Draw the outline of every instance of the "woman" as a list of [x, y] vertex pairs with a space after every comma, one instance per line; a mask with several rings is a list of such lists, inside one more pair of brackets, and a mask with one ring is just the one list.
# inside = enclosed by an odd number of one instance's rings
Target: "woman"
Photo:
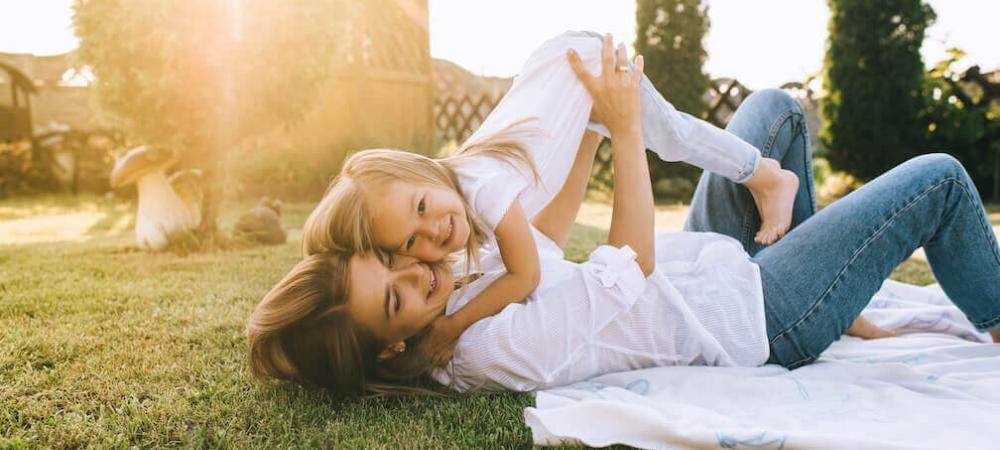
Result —
[[[750, 247], [753, 200], [729, 180], [707, 173], [699, 184], [686, 229], [704, 231], [654, 235], [652, 198], [639, 117], [638, 78], [626, 68], [612, 70], [611, 48], [605, 44], [602, 75], [592, 76], [572, 54], [570, 64], [594, 99], [593, 115], [610, 130], [616, 180], [613, 218], [608, 241], [581, 265], [562, 260], [561, 250], [582, 198], [595, 140], [586, 136], [564, 186], [534, 219], [542, 269], [540, 285], [528, 300], [472, 325], [461, 337], [449, 367], [431, 370], [433, 378], [462, 392], [476, 388], [530, 390], [569, 383], [608, 372], [671, 364], [754, 365], [773, 362], [792, 369], [812, 361], [847, 329], [891, 271], [921, 245], [942, 287], [979, 330], [1000, 327], [1000, 251], [974, 187], [959, 163], [947, 155], [927, 155], [908, 161], [815, 215], [805, 131], [797, 104], [779, 91], [762, 91], [748, 98], [727, 129], [755, 146], [806, 181], [796, 201], [792, 230], [780, 242], [760, 250]], [[421, 338], [439, 316], [460, 307], [499, 274], [500, 258], [486, 250], [481, 265], [483, 276], [454, 283], [445, 266], [398, 257], [391, 265], [375, 255], [313, 255], [302, 262], [260, 303], [249, 325], [252, 367], [257, 374], [310, 382], [352, 393], [385, 387], [383, 383], [427, 373], [431, 369], [421, 349]]]

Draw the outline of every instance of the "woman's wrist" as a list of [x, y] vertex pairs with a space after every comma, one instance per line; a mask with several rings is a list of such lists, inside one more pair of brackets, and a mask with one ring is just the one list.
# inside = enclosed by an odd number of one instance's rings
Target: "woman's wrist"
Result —
[[629, 124], [618, 126], [613, 128], [609, 126], [609, 132], [612, 138], [619, 136], [623, 136], [636, 135], [641, 136], [641, 125], [637, 123], [635, 124]]
[[614, 129], [609, 128], [612, 144], [612, 151], [616, 153], [623, 148], [627, 147], [631, 147], [635, 145], [642, 147], [642, 134], [641, 125], [637, 124], [631, 124]]

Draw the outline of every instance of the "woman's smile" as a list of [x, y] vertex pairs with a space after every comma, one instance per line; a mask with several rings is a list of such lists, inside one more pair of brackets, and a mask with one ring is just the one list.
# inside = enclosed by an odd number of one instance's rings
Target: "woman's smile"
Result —
[[427, 264], [427, 266], [430, 272], [430, 287], [425, 301], [429, 302], [434, 294], [438, 291], [438, 277], [435, 270], [434, 266]]

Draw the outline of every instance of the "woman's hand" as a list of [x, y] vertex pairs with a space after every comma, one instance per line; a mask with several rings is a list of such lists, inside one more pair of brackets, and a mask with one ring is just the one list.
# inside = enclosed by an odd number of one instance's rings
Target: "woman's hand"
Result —
[[634, 69], [629, 72], [624, 45], [618, 47], [618, 67], [613, 66], [611, 35], [606, 35], [603, 41], [601, 74], [597, 77], [591, 76], [575, 52], [570, 50], [568, 56], [571, 67], [594, 99], [592, 116], [606, 125], [611, 134], [614, 177], [614, 194], [612, 218], [607, 244], [617, 247], [630, 246], [636, 253], [636, 262], [647, 277], [654, 271], [656, 263], [655, 254], [653, 203], [649, 171], [641, 129], [638, 87], [642, 75], [643, 61], [641, 56], [636, 58]]
[[451, 359], [458, 339], [465, 329], [456, 323], [450, 316], [443, 316], [435, 320], [425, 342], [425, 351], [430, 357], [434, 366], [439, 367], [445, 366]]
[[626, 50], [624, 44], [619, 44], [617, 50], [617, 65], [615, 61], [612, 36], [607, 34], [603, 37], [602, 56], [602, 67], [600, 75], [596, 77], [590, 74], [575, 51], [570, 49], [567, 54], [570, 66], [593, 98], [592, 116], [600, 122], [607, 126], [613, 137], [617, 134], [625, 132], [632, 132], [640, 126], [640, 110], [638, 86], [642, 76], [643, 60], [641, 55], [636, 57], [633, 68], [629, 70]]

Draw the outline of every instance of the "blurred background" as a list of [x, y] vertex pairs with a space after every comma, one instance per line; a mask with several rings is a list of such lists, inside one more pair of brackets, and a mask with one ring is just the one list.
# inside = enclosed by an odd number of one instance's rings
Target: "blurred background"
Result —
[[[501, 98], [530, 51], [541, 42], [569, 28], [608, 31], [646, 57], [646, 73], [665, 96], [680, 109], [723, 127], [743, 98], [758, 88], [779, 87], [794, 93], [808, 113], [821, 201], [827, 202], [915, 154], [944, 151], [955, 155], [969, 168], [984, 200], [1000, 200], [1000, 50], [990, 32], [1000, 14], [1000, 3], [969, 0], [809, 1], [664, 0], [600, 1], [319, 0], [308, 2], [253, 0], [174, 1], [54, 0], [24, 2], [0, 1], [0, 199], [55, 192], [72, 195], [112, 193], [109, 179], [115, 160], [141, 144], [165, 148], [175, 156], [166, 176], [194, 168], [197, 177], [186, 187], [172, 185], [185, 202], [198, 204], [200, 233], [214, 233], [222, 200], [270, 197], [292, 202], [317, 200], [346, 155], [362, 148], [391, 147], [432, 155], [445, 154], [468, 136]], [[650, 161], [658, 198], [686, 202], [700, 173], [694, 167]], [[595, 168], [594, 190], [609, 189], [607, 150]], [[128, 185], [112, 191], [119, 198], [134, 198], [136, 187]]]
[[[535, 402], [529, 394], [476, 395], [453, 398], [384, 397], [347, 403], [317, 389], [257, 380], [247, 371], [245, 326], [254, 305], [301, 259], [300, 228], [347, 154], [368, 147], [391, 147], [437, 156], [453, 151], [497, 104], [530, 52], [543, 41], [570, 28], [610, 32], [645, 57], [647, 76], [680, 109], [723, 127], [748, 94], [766, 88], [784, 88], [800, 101], [808, 117], [819, 203], [829, 203], [898, 163], [923, 152], [949, 152], [963, 162], [983, 195], [994, 232], [1000, 234], [1000, 49], [996, 39], [1000, 2], [975, 0], [225, 0], [0, 0], [0, 448], [522, 448], [532, 443], [522, 410]], [[612, 213], [607, 144], [595, 165], [591, 188], [564, 249], [567, 260], [582, 261], [606, 239]], [[689, 166], [650, 161], [657, 200], [655, 219], [658, 230], [680, 230], [699, 171]], [[920, 249], [891, 274], [894, 280], [923, 286], [936, 280]]]

